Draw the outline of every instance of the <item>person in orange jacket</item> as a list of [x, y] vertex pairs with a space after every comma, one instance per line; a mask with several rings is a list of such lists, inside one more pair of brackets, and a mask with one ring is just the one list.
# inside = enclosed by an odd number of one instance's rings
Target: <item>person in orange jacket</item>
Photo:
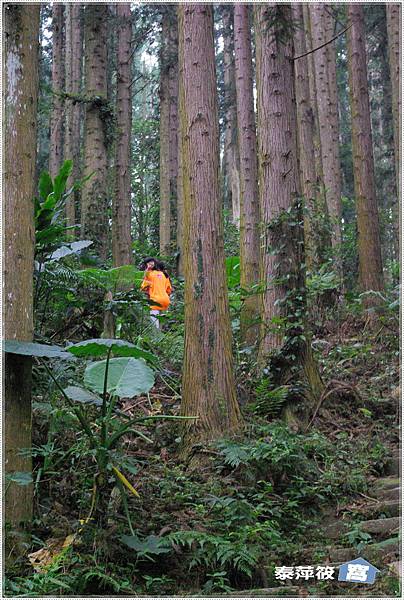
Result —
[[160, 325], [157, 315], [162, 311], [167, 309], [170, 303], [170, 295], [172, 291], [171, 283], [167, 272], [162, 262], [152, 257], [148, 257], [143, 262], [140, 268], [145, 271], [145, 275], [141, 285], [141, 290], [148, 294], [150, 301], [157, 303], [150, 305], [150, 312], [151, 320], [158, 329]]

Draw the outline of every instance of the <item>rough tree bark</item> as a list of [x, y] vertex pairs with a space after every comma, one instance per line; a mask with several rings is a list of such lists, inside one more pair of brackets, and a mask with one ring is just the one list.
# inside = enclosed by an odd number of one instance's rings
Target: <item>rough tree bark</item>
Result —
[[[82, 33], [79, 4], [71, 3], [65, 5], [65, 38], [66, 42], [65, 57], [65, 88], [67, 93], [77, 96], [81, 90]], [[73, 161], [73, 168], [67, 182], [67, 189], [71, 188], [74, 182], [79, 179], [80, 173], [79, 157], [80, 153], [80, 133], [81, 107], [80, 102], [75, 102], [71, 99], [66, 98], [65, 102], [66, 109], [65, 132], [65, 146], [64, 157]], [[79, 192], [75, 191], [68, 198], [66, 202], [66, 217], [68, 226], [76, 225], [78, 216], [76, 210], [79, 199]], [[75, 235], [75, 230], [71, 229], [68, 234]]]
[[[83, 40], [82, 21], [81, 17], [82, 11], [80, 4], [72, 3], [72, 10], [72, 94], [80, 94], [82, 87], [82, 70], [83, 48]], [[73, 107], [72, 116], [72, 145], [73, 155], [75, 158], [71, 175], [71, 179], [67, 183], [71, 184], [79, 179], [81, 174], [81, 169], [80, 160], [82, 143], [81, 126], [83, 119], [83, 108], [80, 103], [76, 103]], [[80, 215], [80, 209], [81, 191], [77, 190], [74, 195], [74, 199], [78, 214], [76, 214], [76, 222], [78, 222]]]
[[161, 45], [160, 56], [160, 165], [160, 223], [159, 227], [160, 237], [160, 255], [170, 255], [171, 231], [170, 182], [170, 89], [169, 66], [170, 24], [170, 12], [165, 6], [162, 21]]
[[63, 16], [64, 6], [60, 3], [54, 3], [52, 7], [52, 91], [54, 92], [51, 116], [50, 131], [49, 166], [49, 171], [52, 178], [57, 175], [63, 159], [63, 100], [60, 94], [64, 88], [64, 70], [63, 66], [64, 32], [64, 20]]
[[[3, 265], [4, 285], [4, 338], [11, 340], [33, 341], [33, 287], [34, 243], [35, 237], [33, 204], [36, 149], [36, 125], [38, 78], [39, 4], [4, 4], [4, 102], [5, 112], [4, 131], [6, 143], [4, 154], [4, 261]], [[30, 456], [19, 454], [20, 450], [31, 447], [31, 359], [8, 353], [5, 368], [5, 470], [7, 475], [13, 472], [31, 472], [32, 461]], [[6, 481], [5, 490], [5, 520], [15, 526], [32, 518], [32, 485], [20, 486]]]
[[[169, 38], [169, 70], [168, 74], [169, 78], [169, 166], [170, 192], [170, 208], [172, 213], [177, 217], [175, 208], [177, 203], [178, 158], [178, 28], [177, 17], [175, 7], [171, 7], [171, 20]], [[171, 218], [171, 238], [176, 240], [176, 226], [175, 219]]]
[[306, 265], [309, 271], [318, 266], [318, 237], [315, 225], [316, 221], [316, 212], [318, 205], [318, 192], [315, 165], [314, 134], [314, 115], [310, 100], [310, 92], [307, 49], [306, 47], [302, 4], [294, 2], [291, 6], [293, 20], [296, 26], [293, 33], [294, 49], [295, 56], [303, 56], [294, 61], [294, 66], [298, 135], [300, 185], [305, 200], [306, 210], [304, 216], [304, 232]]
[[85, 88], [86, 102], [84, 152], [84, 177], [94, 173], [83, 186], [82, 193], [81, 218], [81, 239], [92, 239], [94, 243], [92, 247], [102, 260], [106, 259], [108, 250], [107, 189], [107, 155], [108, 137], [111, 133], [111, 108], [107, 101], [107, 24], [108, 6], [100, 4], [86, 4], [85, 9]]
[[310, 104], [313, 112], [313, 116], [314, 136], [313, 140], [314, 144], [316, 180], [319, 191], [321, 191], [325, 201], [325, 196], [323, 188], [323, 172], [321, 154], [321, 148], [319, 132], [318, 110], [317, 105], [314, 65], [314, 57], [312, 51], [312, 44], [310, 18], [310, 14], [308, 4], [303, 4], [302, 7], [303, 11], [305, 40], [307, 52], [312, 52], [307, 55], [307, 62], [309, 81]]
[[[247, 4], [234, 4], [234, 11], [235, 79], [239, 150], [240, 162], [240, 284], [242, 289], [247, 290], [259, 282], [259, 257], [260, 253], [259, 236], [259, 213], [258, 192], [257, 149], [253, 89], [253, 82], [251, 41], [248, 8]], [[241, 337], [248, 346], [257, 343], [258, 327], [254, 322], [259, 314], [257, 295], [247, 295], [244, 301], [240, 317]]]
[[[383, 278], [378, 213], [375, 184], [374, 171], [373, 150], [367, 76], [364, 19], [361, 4], [347, 4], [347, 11], [348, 21], [351, 26], [347, 33], [350, 98], [352, 121], [352, 137], [354, 176], [357, 216], [358, 234], [359, 270], [359, 283], [362, 291], [379, 291], [383, 289]], [[374, 298], [367, 298], [368, 306], [378, 299]]]
[[224, 162], [224, 179], [225, 207], [231, 212], [233, 223], [239, 226], [240, 222], [240, 162], [237, 138], [237, 120], [235, 82], [234, 44], [232, 24], [233, 10], [233, 5], [223, 5], [223, 42], [224, 46], [223, 51], [224, 75], [224, 100], [226, 109], [225, 124], [224, 149], [223, 164]]
[[[329, 96], [328, 115], [331, 137], [333, 157], [333, 165], [334, 171], [333, 180], [334, 184], [333, 191], [333, 212], [328, 211], [336, 225], [332, 224], [332, 230], [331, 243], [335, 239], [336, 243], [340, 243], [342, 239], [341, 221], [342, 213], [341, 191], [342, 187], [341, 168], [339, 148], [340, 144], [339, 115], [336, 64], [336, 53], [335, 42], [331, 41], [326, 46], [327, 74]], [[327, 41], [332, 39], [335, 35], [335, 20], [332, 13], [332, 6], [325, 3], [323, 12], [324, 26], [324, 34]], [[342, 267], [339, 260], [338, 264], [340, 271]]]
[[187, 422], [185, 426], [184, 453], [188, 453], [193, 443], [214, 438], [237, 429], [241, 423], [241, 416], [236, 396], [232, 365], [231, 332], [226, 283], [219, 178], [219, 147], [218, 116], [214, 51], [212, 6], [205, 4], [178, 4], [179, 34], [180, 103], [181, 107], [180, 120], [183, 161], [185, 302], [185, 348], [183, 370], [181, 413], [187, 416], [197, 416], [199, 420]]
[[[332, 235], [331, 240], [333, 248], [341, 243], [341, 173], [339, 155], [338, 118], [338, 107], [336, 103], [336, 91], [335, 68], [335, 48], [332, 42], [313, 52], [319, 127], [323, 173], [328, 212], [332, 222]], [[330, 22], [327, 20], [326, 5], [322, 3], [313, 3], [309, 5], [312, 40], [312, 44], [315, 49], [330, 39], [326, 32]]]
[[292, 205], [293, 200], [299, 196], [298, 179], [298, 168], [296, 152], [296, 133], [295, 104], [293, 96], [292, 63], [292, 47], [290, 38], [282, 45], [278, 40], [279, 33], [267, 24], [275, 20], [274, 11], [278, 10], [285, 11], [286, 7], [278, 8], [272, 3], [264, 5], [254, 5], [254, 12], [256, 35], [256, 47], [258, 135], [259, 185], [260, 213], [264, 229], [263, 250], [260, 279], [268, 284], [262, 298], [262, 308], [263, 328], [261, 336], [260, 355], [265, 358], [272, 350], [280, 349], [284, 336], [271, 326], [271, 320], [282, 315], [280, 301], [286, 292], [283, 285], [275, 285], [273, 281], [278, 270], [279, 252], [273, 245], [269, 224]]
[[[184, 212], [183, 189], [183, 170], [182, 161], [183, 157], [181, 148], [182, 148], [181, 128], [179, 125], [178, 130], [177, 142], [178, 164], [177, 189], [177, 224], [176, 234], [177, 248], [177, 277], [184, 277], [184, 250], [183, 246], [184, 226]], [[178, 89], [178, 118], [184, 112], [183, 99], [183, 95], [180, 94], [180, 89]]]
[[131, 183], [130, 170], [131, 148], [132, 104], [130, 82], [131, 84], [131, 46], [132, 28], [130, 3], [117, 3], [118, 36], [117, 49], [117, 78], [116, 107], [117, 129], [115, 165], [116, 180], [112, 206], [112, 253], [113, 263], [115, 267], [132, 264], [131, 211]]
[[290, 369], [295, 362], [299, 362], [310, 390], [309, 395], [311, 403], [319, 398], [323, 388], [318, 368], [312, 354], [310, 336], [307, 332], [305, 317], [306, 310], [303, 230], [298, 199], [300, 195], [293, 70], [293, 47], [291, 33], [284, 26], [292, 21], [290, 5], [269, 3], [254, 5], [256, 40], [259, 180], [260, 209], [264, 230], [261, 266], [261, 278], [266, 284], [262, 299], [262, 329], [258, 360], [260, 367], [270, 363], [274, 380]]
[[392, 91], [393, 124], [396, 182], [398, 198], [401, 198], [400, 172], [401, 160], [401, 62], [401, 4], [386, 3], [386, 11], [390, 74]]
[[[73, 52], [72, 45], [72, 5], [68, 3], [65, 7], [65, 90], [68, 94], [72, 92], [72, 56]], [[72, 143], [72, 115], [73, 101], [65, 98], [65, 124], [64, 147], [64, 160], [73, 160]], [[66, 214], [66, 224], [69, 226], [75, 224], [75, 209], [74, 198], [71, 194], [66, 200], [65, 210]]]

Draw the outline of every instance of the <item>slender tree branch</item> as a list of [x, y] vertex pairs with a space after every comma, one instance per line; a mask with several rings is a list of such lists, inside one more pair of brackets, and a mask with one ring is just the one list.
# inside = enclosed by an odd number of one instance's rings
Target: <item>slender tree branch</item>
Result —
[[134, 97], [135, 96], [139, 93], [143, 91], [152, 81], [153, 80], [148, 80], [150, 81], [147, 81], [145, 85], [134, 93]]
[[329, 44], [336, 39], [341, 35], [347, 31], [352, 25], [353, 24], [350, 24], [336, 35], [332, 38], [321, 45], [301, 55], [292, 58], [291, 60], [293, 61], [306, 56], [324, 47]]
[[131, 88], [133, 84], [140, 80], [143, 76], [143, 74], [140, 74], [140, 75], [134, 78], [131, 82], [128, 87], [129, 89]]

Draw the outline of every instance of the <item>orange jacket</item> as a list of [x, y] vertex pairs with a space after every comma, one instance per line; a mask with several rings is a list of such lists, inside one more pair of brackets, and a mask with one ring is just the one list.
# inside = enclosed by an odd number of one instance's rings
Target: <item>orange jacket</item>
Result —
[[147, 291], [150, 299], [158, 303], [159, 304], [150, 306], [150, 310], [166, 310], [170, 303], [169, 295], [172, 290], [171, 284], [169, 278], [166, 277], [163, 272], [156, 270], [149, 271], [146, 271], [145, 276], [141, 285], [141, 290]]

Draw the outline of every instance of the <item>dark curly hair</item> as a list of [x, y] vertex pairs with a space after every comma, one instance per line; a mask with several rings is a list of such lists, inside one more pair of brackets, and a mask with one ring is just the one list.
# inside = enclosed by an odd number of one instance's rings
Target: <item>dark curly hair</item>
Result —
[[154, 270], [156, 270], [158, 264], [158, 260], [156, 258], [152, 257], [147, 257], [140, 263], [139, 268], [141, 270], [146, 270], [147, 266], [147, 263], [151, 261], [155, 261], [153, 262], [155, 263]]
[[147, 267], [147, 263], [151, 261], [154, 261], [154, 266], [153, 270], [157, 270], [163, 272], [166, 277], [169, 278], [169, 275], [166, 268], [165, 264], [161, 261], [157, 259], [154, 257], [146, 257], [139, 266], [139, 269], [144, 271]]

